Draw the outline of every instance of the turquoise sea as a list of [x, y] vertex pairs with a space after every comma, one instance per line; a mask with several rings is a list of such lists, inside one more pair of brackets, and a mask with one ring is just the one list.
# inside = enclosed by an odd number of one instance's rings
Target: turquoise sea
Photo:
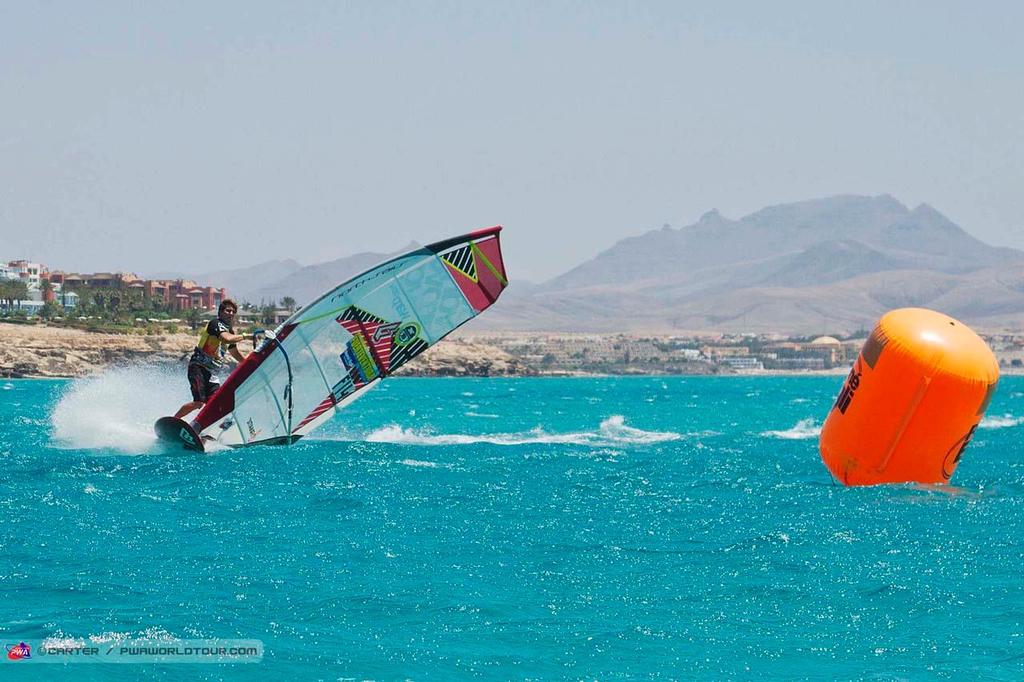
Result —
[[145, 679], [575, 679], [766, 677], [776, 679], [1023, 679], [1024, 657], [1024, 379], [1005, 378], [949, 489], [902, 486], [845, 489], [834, 484], [817, 453], [817, 435], [843, 377], [660, 377], [535, 379], [392, 379], [312, 437], [289, 448], [263, 447], [201, 455], [161, 450], [151, 439], [150, 423], [188, 398], [181, 373], [141, 368], [76, 381], [0, 380], [3, 533], [0, 537], [0, 640], [5, 644], [85, 643], [212, 638], [260, 639], [264, 644], [263, 661], [249, 664], [40, 664], [39, 659], [0, 662], [2, 678]]

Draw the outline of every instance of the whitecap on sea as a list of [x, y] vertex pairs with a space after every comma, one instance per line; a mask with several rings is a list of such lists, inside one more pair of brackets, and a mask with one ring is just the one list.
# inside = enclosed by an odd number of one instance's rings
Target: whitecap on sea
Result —
[[793, 427], [783, 430], [770, 430], [761, 432], [760, 436], [782, 439], [805, 439], [814, 438], [820, 435], [822, 427], [814, 418], [806, 418], [798, 421]]
[[1017, 426], [1024, 423], [1024, 417], [1015, 417], [1008, 414], [1000, 416], [988, 416], [983, 418], [979, 425], [980, 428], [993, 429], [1007, 428]]
[[411, 459], [405, 459], [401, 461], [401, 464], [408, 466], [414, 467], [431, 468], [436, 468], [439, 466], [436, 462], [415, 460]]
[[643, 445], [678, 440], [685, 436], [675, 432], [648, 431], [626, 425], [623, 415], [614, 415], [602, 421], [596, 430], [564, 433], [552, 433], [539, 426], [524, 432], [488, 434], [440, 434], [427, 429], [405, 428], [395, 423], [375, 430], [363, 436], [353, 436], [350, 440], [364, 440], [369, 442], [432, 446], [449, 445], [466, 445], [482, 443], [506, 446], [530, 444], [561, 444], [600, 447]]

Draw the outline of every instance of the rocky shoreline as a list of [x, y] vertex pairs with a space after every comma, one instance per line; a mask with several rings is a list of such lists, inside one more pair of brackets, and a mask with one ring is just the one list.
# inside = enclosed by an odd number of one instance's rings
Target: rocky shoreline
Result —
[[177, 362], [195, 345], [195, 337], [185, 334], [169, 334], [149, 335], [96, 333], [76, 329], [33, 325], [5, 324], [0, 324], [0, 377], [13, 378], [45, 378], [80, 377], [108, 366], [127, 363], [148, 362], [160, 363]]
[[[72, 378], [84, 376], [111, 366], [142, 363], [149, 364], [184, 363], [196, 344], [196, 335], [186, 333], [145, 335], [100, 333], [60, 327], [0, 323], [0, 378]], [[395, 374], [409, 376], [526, 376], [538, 373], [523, 361], [496, 347], [469, 339], [455, 338], [434, 346]]]
[[[100, 333], [62, 327], [0, 323], [0, 378], [72, 378], [85, 376], [111, 366], [143, 364], [181, 364], [182, 368], [195, 345], [196, 337], [193, 333], [135, 334]], [[752, 369], [738, 372], [706, 361], [681, 363], [677, 366], [650, 364], [617, 365], [610, 363], [605, 367], [576, 367], [564, 362], [547, 363], [532, 356], [524, 356], [502, 339], [476, 335], [455, 335], [428, 350], [396, 372], [396, 376], [449, 377], [655, 375], [782, 375], [845, 374], [850, 368], [845, 364], [826, 369], [781, 370], [775, 369]], [[1005, 375], [1021, 373], [1021, 368], [1004, 366], [1000, 372]]]

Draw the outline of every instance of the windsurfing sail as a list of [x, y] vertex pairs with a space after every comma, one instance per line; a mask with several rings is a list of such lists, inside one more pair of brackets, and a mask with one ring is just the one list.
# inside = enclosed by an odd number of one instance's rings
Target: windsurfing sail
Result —
[[499, 241], [500, 225], [438, 242], [392, 259], [333, 288], [287, 319], [239, 365], [190, 424], [204, 442], [214, 441], [231, 447], [262, 443], [290, 443], [310, 433], [391, 374], [495, 302], [508, 283]]

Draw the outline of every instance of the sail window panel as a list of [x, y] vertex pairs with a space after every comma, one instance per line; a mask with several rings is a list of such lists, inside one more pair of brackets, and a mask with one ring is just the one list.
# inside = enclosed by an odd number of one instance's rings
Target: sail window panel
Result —
[[[302, 334], [293, 332], [282, 343], [283, 349], [287, 352], [291, 367], [292, 384], [291, 395], [292, 402], [291, 427], [293, 431], [300, 421], [324, 401], [331, 391], [331, 387], [326, 383], [319, 359]], [[333, 357], [324, 357], [325, 364], [341, 363]], [[275, 353], [281, 354], [281, 349], [275, 349]], [[332, 319], [331, 324], [337, 325]], [[287, 369], [285, 379], [287, 380]]]
[[[284, 391], [287, 384], [286, 370], [276, 374], [264, 371], [267, 361], [236, 391], [233, 417], [246, 442], [275, 438], [287, 435], [286, 417], [284, 401]], [[279, 379], [284, 373], [284, 381]]]
[[397, 279], [397, 287], [414, 310], [427, 341], [432, 344], [475, 315], [474, 311], [452, 279], [444, 265], [436, 258], [430, 258], [417, 267], [403, 272]]
[[312, 332], [306, 330], [307, 325], [300, 325], [299, 327], [307, 341], [308, 349], [318, 363], [323, 379], [321, 386], [325, 386], [327, 392], [346, 375], [346, 369], [340, 359], [340, 354], [345, 351], [347, 343], [352, 339], [351, 334], [338, 323], [333, 316], [316, 322]]

